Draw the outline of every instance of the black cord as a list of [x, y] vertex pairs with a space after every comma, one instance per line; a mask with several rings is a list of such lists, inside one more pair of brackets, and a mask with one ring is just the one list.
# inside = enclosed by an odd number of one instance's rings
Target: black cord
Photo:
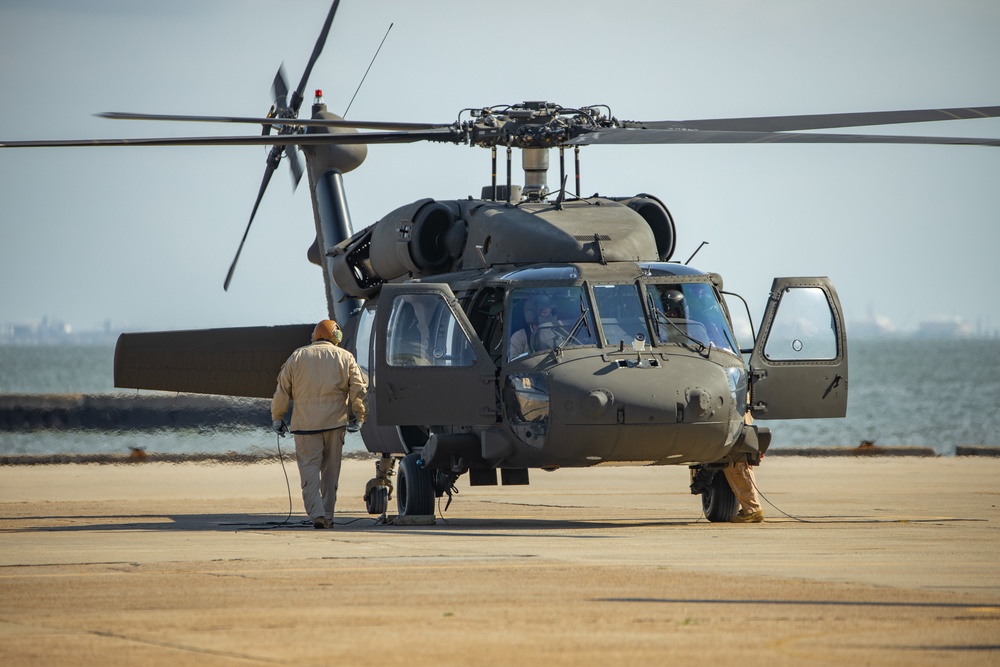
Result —
[[751, 482], [759, 497], [769, 504], [770, 506], [781, 514], [795, 521], [806, 523], [817, 523], [817, 522], [804, 519], [791, 515], [779, 508], [763, 494], [757, 486], [754, 477], [751, 477]]
[[349, 525], [359, 521], [364, 521], [369, 520], [374, 521], [376, 525], [378, 523], [378, 519], [371, 519], [371, 517], [357, 517], [346, 521], [338, 522], [334, 521], [334, 525], [338, 526], [345, 525]]
[[[279, 527], [287, 524], [290, 519], [292, 512], [292, 500], [290, 488], [290, 484], [280, 447], [280, 437], [276, 434], [278, 452], [286, 482], [286, 488], [288, 491], [289, 506], [288, 515], [284, 521], [278, 524], [271, 525], [271, 527]], [[358, 521], [369, 520], [369, 517], [361, 517], [340, 522], [333, 521], [331, 525], [349, 525]], [[296, 524], [303, 526], [311, 526], [313, 522], [309, 519], [305, 519]]]
[[[290, 484], [280, 446], [280, 435], [276, 433], [277, 450], [283, 473], [285, 478], [289, 504], [288, 507], [288, 513], [285, 519], [281, 522], [275, 522], [271, 521], [267, 522], [249, 523], [223, 523], [218, 525], [231, 526], [245, 526], [275, 528], [282, 527], [288, 525], [292, 514], [292, 500], [290, 488]], [[299, 525], [306, 524], [311, 524], [311, 521], [304, 521]]]
[[286, 483], [286, 489], [287, 491], [289, 504], [288, 509], [288, 514], [283, 522], [277, 525], [286, 525], [290, 519], [292, 512], [292, 500], [290, 488], [290, 484], [280, 446], [280, 434], [276, 433], [276, 441], [279, 458]]
[[[444, 516], [444, 512], [441, 508], [441, 497], [437, 497], [437, 507], [440, 518], [446, 525], [451, 525]], [[449, 501], [450, 503], [450, 498]]]

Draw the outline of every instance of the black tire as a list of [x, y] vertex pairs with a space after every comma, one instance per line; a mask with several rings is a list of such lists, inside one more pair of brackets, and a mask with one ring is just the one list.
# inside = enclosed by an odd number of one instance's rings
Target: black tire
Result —
[[386, 512], [388, 507], [388, 488], [384, 486], [377, 486], [371, 490], [366, 501], [366, 508], [368, 513], [374, 515], [380, 515]]
[[723, 472], [719, 469], [715, 474], [707, 491], [702, 494], [702, 505], [705, 517], [711, 522], [728, 522], [731, 517], [737, 513], [739, 504]]
[[397, 502], [399, 516], [433, 515], [435, 498], [431, 472], [420, 464], [420, 454], [415, 452], [407, 455], [400, 461], [397, 483]]

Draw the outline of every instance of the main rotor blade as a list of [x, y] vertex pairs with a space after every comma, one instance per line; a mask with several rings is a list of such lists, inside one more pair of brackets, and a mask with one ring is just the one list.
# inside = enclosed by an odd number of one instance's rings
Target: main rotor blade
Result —
[[[563, 145], [716, 144], [781, 143], [859, 143], [1000, 146], [1000, 139], [984, 138], [812, 133], [745, 132], [672, 129], [607, 128], [599, 130], [577, 130], [578, 135], [559, 143]], [[393, 132], [292, 134], [259, 136], [139, 138], [116, 139], [18, 141], [0, 142], [0, 149], [15, 148], [105, 146], [225, 146], [248, 145], [282, 146], [293, 145], [365, 145], [408, 143], [424, 141], [468, 143], [469, 137], [458, 128], [450, 127], [429, 130], [406, 132]], [[550, 146], [560, 145], [554, 142]]]
[[304, 168], [301, 154], [295, 144], [289, 144], [285, 146], [286, 156], [288, 160], [292, 182], [292, 190], [295, 191], [304, 173]]
[[102, 118], [122, 120], [172, 121], [218, 123], [253, 124], [269, 125], [280, 124], [309, 127], [335, 127], [359, 129], [394, 130], [402, 131], [436, 129], [450, 127], [452, 124], [436, 123], [427, 123], [330, 119], [286, 119], [226, 116], [179, 115], [165, 114], [150, 114], [123, 112], [104, 112], [95, 115]]
[[249, 145], [347, 145], [406, 143], [421, 141], [431, 141], [463, 143], [465, 139], [463, 133], [450, 129], [443, 129], [408, 132], [385, 132], [329, 134], [294, 134], [259, 136], [143, 138], [113, 139], [0, 141], [0, 148], [81, 147], [86, 146], [226, 146]]
[[1000, 117], [1000, 106], [892, 111], [804, 115], [668, 121], [625, 121], [622, 126], [643, 129], [685, 129], [763, 132], [783, 132], [801, 130], [810, 130], [920, 122], [929, 122]]
[[233, 261], [228, 271], [224, 284], [224, 291], [228, 291], [237, 263], [243, 248], [256, 213], [268, 184], [275, 170], [276, 164], [269, 159], [263, 177], [256, 200], [254, 205], [246, 228]]
[[287, 95], [288, 91], [283, 63], [279, 68], [272, 83], [272, 98], [277, 112], [287, 107], [288, 103]]
[[839, 134], [781, 132], [744, 132], [685, 129], [640, 129], [611, 128], [585, 132], [565, 142], [566, 145], [627, 145], [650, 144], [737, 144], [760, 143], [811, 143], [815, 144], [850, 143], [973, 145], [1000, 146], [1000, 139], [887, 135]]
[[304, 72], [298, 86], [293, 94], [289, 105], [295, 113], [297, 115], [302, 102], [305, 88], [313, 67], [322, 51], [339, 4], [341, 0], [334, 0], [332, 5]]

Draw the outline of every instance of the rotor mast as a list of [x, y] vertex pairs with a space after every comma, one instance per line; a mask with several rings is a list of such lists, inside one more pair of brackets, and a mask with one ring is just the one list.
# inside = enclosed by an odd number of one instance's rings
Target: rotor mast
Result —
[[[309, 261], [322, 267], [327, 299], [328, 315], [336, 321], [346, 323], [354, 311], [361, 306], [360, 300], [347, 295], [337, 285], [333, 276], [333, 258], [326, 255], [328, 250], [354, 234], [343, 181], [343, 174], [360, 167], [367, 155], [366, 144], [344, 145], [334, 145], [301, 146], [306, 157], [310, 188], [312, 193], [316, 238], [308, 253]], [[322, 91], [317, 90], [311, 118], [332, 120], [341, 118], [328, 111], [322, 97]], [[310, 127], [307, 132], [358, 133], [353, 128], [326, 128]]]
[[523, 195], [530, 201], [539, 201], [545, 198], [549, 193], [547, 185], [547, 173], [549, 166], [549, 148], [523, 148], [521, 154], [524, 179]]

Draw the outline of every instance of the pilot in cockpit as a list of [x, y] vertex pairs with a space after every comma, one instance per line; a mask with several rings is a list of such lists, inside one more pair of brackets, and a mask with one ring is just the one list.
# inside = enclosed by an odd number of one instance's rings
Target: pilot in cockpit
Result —
[[667, 318], [676, 319], [685, 319], [684, 297], [682, 292], [678, 290], [672, 289], [665, 293], [663, 301], [663, 313]]
[[524, 327], [517, 329], [511, 336], [509, 341], [508, 358], [513, 359], [523, 356], [537, 349], [536, 335], [541, 325], [544, 329], [557, 323], [554, 305], [548, 297], [542, 295], [528, 298], [523, 304]]

